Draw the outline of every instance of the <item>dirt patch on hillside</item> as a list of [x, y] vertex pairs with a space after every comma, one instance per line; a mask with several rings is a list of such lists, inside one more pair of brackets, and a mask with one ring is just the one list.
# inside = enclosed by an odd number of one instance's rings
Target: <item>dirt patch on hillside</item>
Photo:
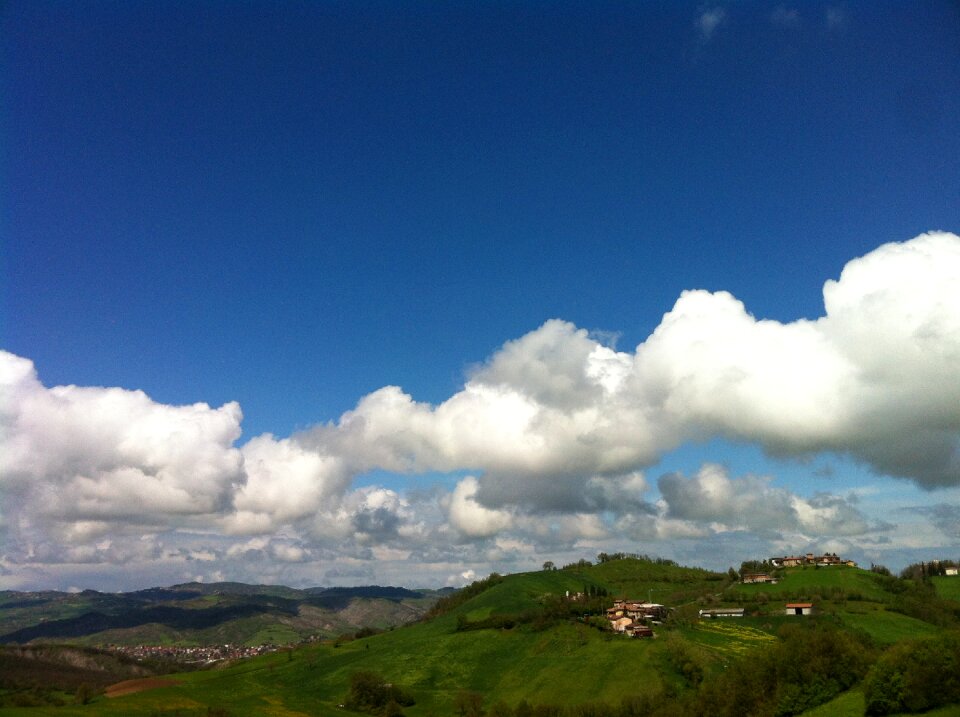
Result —
[[109, 686], [105, 689], [105, 696], [111, 698], [126, 695], [157, 688], [171, 686], [179, 684], [179, 681], [166, 678], [144, 678], [123, 681]]

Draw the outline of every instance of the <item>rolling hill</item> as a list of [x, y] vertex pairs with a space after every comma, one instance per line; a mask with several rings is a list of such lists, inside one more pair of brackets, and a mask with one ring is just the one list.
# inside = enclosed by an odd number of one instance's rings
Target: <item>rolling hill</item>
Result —
[[[624, 559], [593, 566], [492, 577], [435, 604], [428, 619], [361, 639], [317, 643], [244, 661], [226, 668], [173, 675], [176, 684], [111, 698], [98, 696], [89, 704], [57, 707], [55, 715], [93, 715], [343, 715], [352, 679], [359, 672], [373, 672], [384, 683], [401, 686], [416, 702], [402, 709], [408, 715], [470, 714], [475, 700], [491, 715], [591, 715], [774, 714], [798, 714], [825, 701], [814, 714], [863, 714], [870, 672], [885, 654], [913, 645], [908, 640], [928, 634], [933, 639], [955, 634], [960, 624], [960, 603], [939, 598], [931, 588], [853, 568], [788, 570], [777, 585], [732, 585], [725, 575], [656, 561]], [[583, 616], [616, 596], [655, 600], [677, 607], [651, 640], [625, 638], [604, 629], [603, 620]], [[744, 606], [749, 618], [697, 620], [701, 606]], [[782, 606], [787, 599], [816, 602], [819, 614], [809, 618], [787, 617]], [[565, 597], [579, 592], [607, 594], [601, 600], [572, 602]], [[755, 707], [724, 707], [724, 699], [748, 700], [759, 695]], [[933, 714], [957, 714], [960, 708], [946, 707]], [[10, 709], [9, 714], [38, 714], [30, 709]]]

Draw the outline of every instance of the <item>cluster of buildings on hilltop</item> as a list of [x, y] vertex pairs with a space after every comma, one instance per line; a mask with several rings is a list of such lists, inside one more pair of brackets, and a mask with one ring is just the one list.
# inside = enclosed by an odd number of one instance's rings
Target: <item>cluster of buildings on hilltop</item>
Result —
[[[838, 566], [857, 567], [857, 563], [852, 560], [844, 560], [835, 553], [827, 553], [818, 556], [813, 553], [808, 553], [804, 555], [769, 558], [768, 562], [775, 568], [783, 568], [809, 566], [823, 567]], [[778, 583], [777, 578], [768, 573], [742, 573], [741, 582], [745, 584], [760, 583]]]
[[769, 562], [776, 568], [785, 567], [797, 567], [811, 565], [823, 567], [830, 566], [840, 566], [857, 567], [857, 563], [852, 560], [845, 560], [841, 558], [835, 553], [826, 553], [817, 557], [814, 553], [806, 553], [805, 555], [799, 556], [776, 557], [770, 558]]
[[[658, 624], [667, 616], [668, 608], [658, 603], [619, 599], [614, 601], [613, 607], [606, 609], [606, 617], [615, 632], [634, 637], [654, 637], [652, 626]], [[784, 568], [809, 566], [824, 567], [835, 566], [858, 567], [855, 561], [842, 558], [835, 553], [825, 553], [821, 555], [807, 553], [803, 555], [770, 558], [767, 562], [775, 568]], [[705, 608], [699, 611], [699, 618], [704, 619], [735, 617], [745, 617], [745, 609], [741, 607]], [[784, 616], [806, 616], [815, 614], [814, 603], [802, 602], [784, 604]], [[769, 573], [743, 573], [740, 581], [746, 584], [778, 583], [778, 579]], [[945, 569], [945, 575], [957, 575], [959, 570], [955, 567]], [[568, 592], [568, 598], [575, 600], [580, 598], [582, 594], [571, 597]]]
[[[812, 566], [821, 567], [838, 566], [857, 567], [856, 561], [846, 560], [834, 553], [825, 553], [819, 556], [811, 552], [804, 555], [769, 558], [768, 562], [775, 568], [782, 568]], [[718, 608], [714, 609], [699, 610], [700, 618], [735, 617], [744, 617], [744, 608]], [[741, 578], [741, 584], [776, 584], [778, 579], [769, 573], [742, 573]], [[810, 603], [787, 603], [784, 609], [786, 615], [813, 615], [814, 606]]]

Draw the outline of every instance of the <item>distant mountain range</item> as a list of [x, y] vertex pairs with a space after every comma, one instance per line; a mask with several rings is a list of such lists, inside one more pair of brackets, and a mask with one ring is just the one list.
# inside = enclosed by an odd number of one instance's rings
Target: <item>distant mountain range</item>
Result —
[[195, 582], [123, 593], [105, 593], [89, 590], [77, 593], [0, 591], [0, 643], [67, 642], [86, 645], [183, 644], [286, 644], [317, 637], [332, 637], [366, 628], [384, 629], [417, 620], [448, 590], [414, 590], [389, 586], [295, 588], [226, 582], [209, 584]]

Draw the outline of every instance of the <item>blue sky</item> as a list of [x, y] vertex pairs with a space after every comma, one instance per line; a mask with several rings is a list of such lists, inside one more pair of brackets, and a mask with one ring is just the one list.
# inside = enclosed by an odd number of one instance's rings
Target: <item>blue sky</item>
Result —
[[[96, 404], [98, 387], [145, 391], [152, 411], [204, 402], [214, 410], [235, 400], [244, 416], [214, 440], [228, 467], [192, 509], [152, 491], [128, 496], [138, 509], [92, 501], [84, 511], [43, 512], [43, 490], [82, 479], [98, 496], [116, 490], [118, 464], [165, 482], [165, 458], [102, 457], [132, 438], [117, 435], [121, 408], [75, 409], [115, 427], [71, 441], [60, 463], [6, 466], [6, 508], [0, 578], [8, 585], [137, 587], [148, 576], [283, 580], [304, 583], [399, 580], [418, 564], [423, 581], [438, 583], [495, 569], [528, 569], [549, 555], [587, 557], [597, 548], [634, 549], [720, 565], [737, 564], [757, 551], [838, 546], [864, 558], [901, 565], [917, 556], [957, 558], [957, 475], [904, 464], [901, 455], [959, 448], [957, 410], [911, 414], [908, 426], [947, 432], [892, 456], [862, 447], [890, 428], [878, 420], [877, 435], [788, 439], [703, 408], [648, 452], [617, 438], [631, 458], [608, 468], [605, 459], [565, 468], [484, 462], [481, 451], [436, 448], [437, 427], [379, 461], [369, 457], [390, 440], [351, 443], [339, 417], [382, 386], [398, 386], [415, 401], [437, 407], [477, 381], [532, 397], [528, 368], [491, 368], [505, 343], [533, 335], [551, 318], [569, 322], [539, 366], [554, 376], [581, 328], [593, 342], [633, 356], [687, 289], [731, 293], [753, 317], [789, 326], [824, 316], [823, 286], [855, 259], [930, 231], [960, 232], [960, 14], [953, 3], [243, 3], [7, 3], [2, 9], [2, 229], [0, 347], [34, 365], [33, 391], [75, 384]], [[664, 504], [659, 477], [680, 472], [692, 487], [702, 467], [720, 463], [734, 492], [758, 493], [750, 475], [801, 500], [833, 495], [863, 518], [864, 539], [809, 522], [790, 535]], [[337, 465], [295, 481], [278, 468], [260, 482], [251, 477], [249, 440], [264, 433]], [[941, 366], [903, 369], [923, 385], [953, 379], [954, 304], [932, 301], [945, 314]], [[29, 401], [8, 390], [9, 445], [49, 445], [49, 437], [26, 430]], [[582, 486], [598, 475], [630, 493], [638, 512], [583, 502]], [[936, 512], [945, 527], [910, 549], [895, 537]], [[685, 526], [648, 528], [627, 540], [626, 523], [652, 513]], [[180, 434], [158, 419], [135, 433], [146, 442]], [[561, 507], [538, 499], [546, 483], [573, 491]], [[275, 496], [300, 490], [308, 513], [279, 507]], [[950, 266], [948, 244], [927, 253], [931, 266]], [[287, 573], [264, 572], [280, 553], [289, 558]], [[918, 395], [906, 378], [884, 396]], [[473, 524], [454, 508], [458, 499], [475, 512]], [[182, 456], [171, 461], [187, 474], [199, 469]], [[243, 504], [259, 519], [237, 522]], [[642, 472], [645, 490], [623, 476]], [[538, 487], [507, 492], [510, 481]]]

